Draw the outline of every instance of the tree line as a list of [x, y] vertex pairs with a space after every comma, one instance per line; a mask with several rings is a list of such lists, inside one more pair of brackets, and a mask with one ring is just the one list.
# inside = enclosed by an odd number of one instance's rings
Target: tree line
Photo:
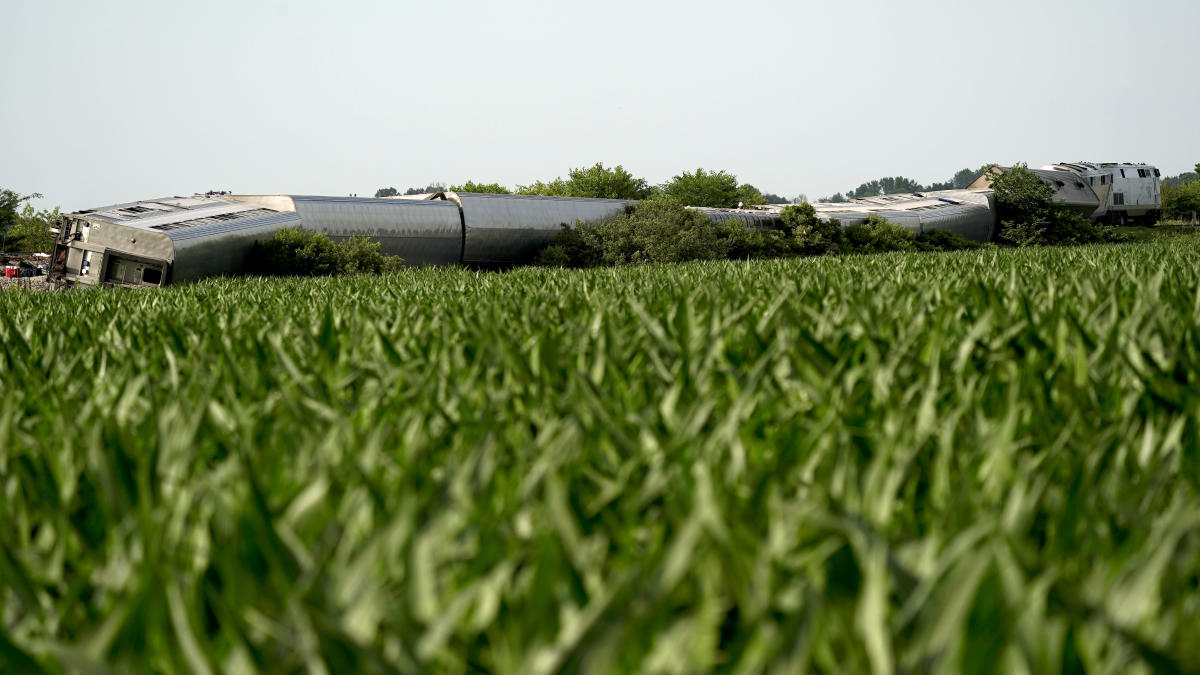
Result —
[[[409, 188], [402, 193], [394, 187], [381, 188], [375, 192], [376, 198], [433, 193], [444, 191], [642, 200], [658, 196], [667, 196], [693, 206], [733, 208], [739, 203], [748, 206], [767, 204], [796, 204], [809, 201], [803, 193], [792, 199], [768, 192], [762, 192], [750, 184], [740, 183], [735, 175], [723, 170], [707, 170], [683, 171], [662, 185], [651, 185], [643, 178], [636, 177], [619, 165], [609, 168], [599, 162], [592, 166], [571, 169], [566, 178], [559, 177], [549, 181], [540, 181], [510, 189], [497, 183], [478, 183], [471, 180], [457, 186], [438, 183]], [[903, 176], [885, 177], [866, 182], [851, 190], [821, 198], [817, 201], [838, 203], [858, 198], [888, 194], [934, 191], [965, 188], [986, 170], [986, 166], [975, 171], [964, 167], [945, 182], [936, 182], [926, 185]]]
[[431, 184], [423, 187], [411, 188], [402, 193], [393, 187], [377, 189], [375, 197], [386, 197], [445, 191], [592, 198], [643, 200], [659, 197], [666, 197], [689, 205], [723, 208], [735, 208], [740, 204], [750, 206], [773, 203], [789, 203], [786, 199], [771, 193], [764, 194], [752, 185], [740, 182], [735, 174], [722, 170], [709, 171], [699, 167], [693, 171], [683, 171], [662, 185], [652, 185], [644, 178], [636, 177], [621, 165], [607, 167], [598, 161], [595, 165], [570, 169], [566, 178], [558, 177], [549, 181], [537, 181], [511, 189], [497, 183], [480, 183], [469, 181], [459, 185]]
[[829, 196], [820, 198], [819, 202], [841, 203], [854, 199], [884, 195], [939, 191], [955, 189], [964, 189], [987, 170], [989, 166], [985, 165], [976, 170], [965, 168], [960, 170], [945, 182], [935, 182], [925, 185], [915, 180], [903, 176], [885, 177], [862, 183], [856, 188]]

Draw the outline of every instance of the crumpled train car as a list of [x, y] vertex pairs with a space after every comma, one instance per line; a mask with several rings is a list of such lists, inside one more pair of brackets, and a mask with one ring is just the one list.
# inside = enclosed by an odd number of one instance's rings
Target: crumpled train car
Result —
[[57, 280], [91, 285], [102, 284], [139, 287], [163, 286], [171, 282], [235, 273], [245, 268], [246, 258], [254, 242], [266, 238], [281, 227], [300, 225], [299, 215], [244, 203], [222, 196], [199, 195], [192, 197], [171, 197], [115, 205], [68, 214], [60, 219], [58, 237], [50, 268], [50, 276]]

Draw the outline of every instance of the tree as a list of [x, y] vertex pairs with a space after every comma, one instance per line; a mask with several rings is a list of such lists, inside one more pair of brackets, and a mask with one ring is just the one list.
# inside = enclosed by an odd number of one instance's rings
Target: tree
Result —
[[847, 196], [851, 198], [858, 198], [878, 196], [888, 194], [919, 192], [925, 189], [920, 182], [901, 176], [886, 177], [861, 184], [859, 187], [849, 192]]
[[1200, 176], [1200, 163], [1198, 163], [1194, 166], [1194, 170], [1197, 175]]
[[788, 204], [792, 201], [778, 195], [771, 193], [763, 193], [762, 196], [765, 204]]
[[33, 252], [50, 252], [54, 244], [54, 236], [50, 230], [57, 224], [60, 214], [58, 206], [51, 210], [35, 210], [32, 204], [26, 203], [13, 226], [9, 229], [7, 244], [12, 251]]
[[683, 171], [662, 187], [663, 193], [668, 197], [686, 205], [707, 207], [734, 208], [740, 201], [746, 206], [764, 204], [764, 198], [753, 186], [746, 184], [739, 185], [735, 176], [722, 170], [709, 172], [699, 167], [694, 173]]
[[1172, 219], [1190, 220], [1193, 213], [1200, 214], [1200, 180], [1193, 180], [1184, 184], [1174, 185], [1164, 182], [1161, 187], [1162, 213], [1165, 218]]
[[0, 189], [0, 251], [7, 250], [9, 232], [19, 221], [18, 207], [29, 200], [43, 197], [39, 192], [23, 196], [9, 189]]
[[648, 198], [652, 191], [644, 178], [636, 178], [620, 165], [612, 168], [606, 168], [598, 162], [590, 167], [572, 169], [569, 173], [568, 190], [569, 196], [598, 198], [639, 200]]
[[[847, 200], [843, 194], [839, 192], [831, 196], [820, 198], [816, 201], [823, 203], [845, 203]], [[797, 201], [796, 203], [801, 203]]]
[[454, 192], [477, 193], [502, 194], [511, 194], [511, 191], [505, 187], [497, 183], [484, 184], [468, 181], [461, 185], [454, 185], [450, 186], [449, 190]]
[[404, 194], [405, 196], [409, 196], [425, 194], [431, 194], [446, 191], [447, 187], [444, 183], [432, 183], [424, 187], [411, 187], [406, 190]]
[[398, 196], [399, 194], [398, 190], [393, 187], [389, 187], [378, 189], [375, 193], [375, 198], [382, 198]]
[[559, 177], [547, 183], [541, 181], [537, 181], [530, 185], [525, 186], [517, 185], [517, 194], [526, 195], [557, 196], [564, 197], [569, 196], [569, 189], [566, 181]]
[[603, 163], [598, 162], [590, 167], [573, 168], [569, 171], [567, 181], [560, 177], [549, 182], [538, 181], [528, 186], [518, 186], [517, 194], [572, 197], [641, 200], [649, 198], [653, 191], [644, 178], [636, 178], [620, 165], [610, 168], [604, 167]]

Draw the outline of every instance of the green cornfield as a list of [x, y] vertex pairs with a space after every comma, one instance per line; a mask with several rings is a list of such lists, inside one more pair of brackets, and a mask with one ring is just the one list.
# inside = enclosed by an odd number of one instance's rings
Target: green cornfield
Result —
[[0, 672], [626, 673], [893, 672], [1142, 673], [1197, 669], [1200, 651], [1200, 237], [1124, 245], [575, 270], [528, 268], [502, 273], [413, 268], [392, 275], [293, 280], [226, 279], [151, 291], [0, 294]]

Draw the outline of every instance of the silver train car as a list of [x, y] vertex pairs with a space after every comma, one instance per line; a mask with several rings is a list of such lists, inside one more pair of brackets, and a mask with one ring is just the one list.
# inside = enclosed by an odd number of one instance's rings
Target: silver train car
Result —
[[300, 225], [299, 215], [255, 206], [224, 197], [198, 195], [193, 197], [172, 197], [120, 204], [68, 214], [61, 218], [49, 272], [52, 279], [88, 285], [162, 286], [172, 282], [234, 273], [245, 267], [247, 255], [255, 241], [268, 238], [279, 228]]
[[[917, 234], [939, 230], [951, 232], [973, 241], [991, 241], [995, 231], [995, 209], [993, 192], [989, 189], [963, 189], [888, 195], [857, 199], [841, 203], [813, 203], [816, 215], [823, 220], [836, 220], [844, 226], [855, 225], [866, 221], [869, 215], [876, 214]], [[771, 205], [754, 209], [779, 213], [786, 205]]]
[[[400, 256], [409, 265], [465, 264], [475, 266], [505, 266], [527, 262], [553, 240], [563, 225], [600, 221], [626, 211], [635, 201], [442, 192], [416, 199], [275, 195], [212, 194], [154, 199], [81, 211], [63, 216], [50, 271], [51, 279], [80, 284], [135, 287], [162, 286], [170, 282], [241, 273], [254, 242], [269, 239], [278, 228], [300, 226], [340, 240], [359, 234], [380, 242], [383, 253]], [[844, 204], [815, 204], [819, 216], [851, 225], [876, 212], [914, 232], [945, 229], [973, 240], [989, 241], [995, 227], [990, 190], [961, 190], [863, 199]], [[699, 209], [716, 223], [738, 218], [750, 227], [779, 227], [781, 206], [746, 209]]]
[[380, 242], [383, 253], [400, 256], [409, 265], [466, 264], [480, 266], [506, 266], [531, 260], [541, 248], [550, 243], [564, 224], [600, 221], [622, 212], [634, 202], [623, 200], [585, 199], [444, 192], [418, 199], [364, 198], [288, 195], [203, 195], [146, 200], [81, 211], [62, 216], [49, 274], [54, 280], [80, 284], [136, 287], [161, 286], [176, 281], [242, 273], [254, 243], [271, 237], [278, 228], [300, 226], [340, 241], [359, 234]]

